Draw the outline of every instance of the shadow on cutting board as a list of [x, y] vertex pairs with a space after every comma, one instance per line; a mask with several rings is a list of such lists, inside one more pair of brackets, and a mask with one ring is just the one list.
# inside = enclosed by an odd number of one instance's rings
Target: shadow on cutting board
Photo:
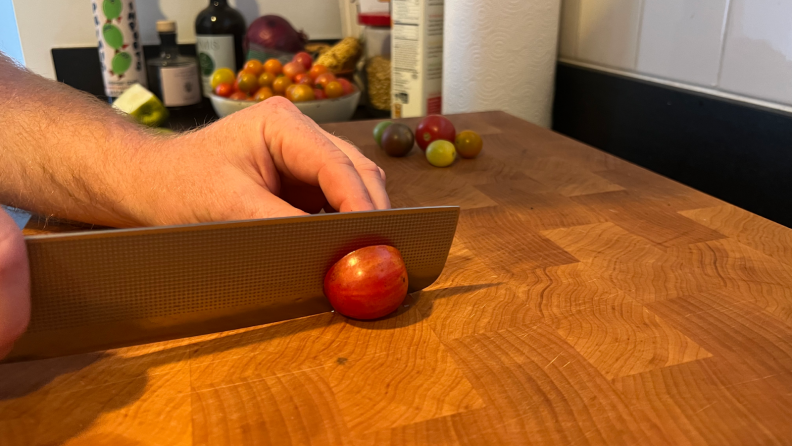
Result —
[[[342, 322], [361, 330], [394, 330], [418, 323], [431, 314], [431, 306], [424, 306], [421, 313], [415, 307], [418, 300], [442, 298], [496, 286], [495, 282], [442, 288], [409, 294], [404, 305], [394, 314], [375, 321], [354, 321], [331, 312], [277, 323], [265, 327], [241, 329], [226, 335], [216, 334], [201, 336], [197, 342], [188, 338], [127, 348], [116, 351], [98, 352], [26, 362], [0, 364], [0, 438], [13, 440], [9, 444], [24, 444], [34, 437], [44, 436], [47, 444], [60, 444], [78, 436], [105, 413], [119, 410], [136, 402], [145, 394], [153, 377], [162, 376], [160, 369], [152, 375], [151, 370], [181, 363], [188, 367], [196, 367], [194, 360], [244, 347], [290, 337], [313, 330], [321, 331], [314, 337], [333, 344], [339, 341], [320, 334]], [[151, 349], [164, 344], [166, 348], [159, 350]]]

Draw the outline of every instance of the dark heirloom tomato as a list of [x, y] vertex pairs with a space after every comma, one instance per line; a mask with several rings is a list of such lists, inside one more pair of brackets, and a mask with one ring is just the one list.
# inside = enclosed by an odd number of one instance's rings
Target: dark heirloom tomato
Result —
[[388, 155], [395, 157], [402, 157], [407, 155], [411, 150], [414, 144], [414, 136], [408, 126], [399, 123], [395, 123], [383, 129], [381, 140], [381, 146]]

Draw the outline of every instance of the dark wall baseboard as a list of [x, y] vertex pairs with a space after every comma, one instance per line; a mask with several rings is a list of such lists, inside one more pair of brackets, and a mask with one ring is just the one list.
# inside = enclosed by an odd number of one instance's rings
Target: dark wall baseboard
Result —
[[792, 227], [792, 201], [789, 196], [792, 191], [792, 115], [774, 110], [572, 65], [560, 63], [557, 68], [552, 129], [789, 227]]

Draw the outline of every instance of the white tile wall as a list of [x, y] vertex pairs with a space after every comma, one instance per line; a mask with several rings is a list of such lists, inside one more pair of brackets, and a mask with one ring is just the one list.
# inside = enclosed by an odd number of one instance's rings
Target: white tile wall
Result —
[[569, 57], [614, 68], [635, 69], [641, 12], [642, 0], [565, 0], [562, 16], [561, 53]]
[[763, 99], [792, 104], [792, 0], [733, 0], [728, 26], [719, 87], [725, 90]]
[[640, 41], [638, 54], [637, 71], [642, 73], [694, 84], [713, 86], [717, 84], [724, 28], [728, 4], [728, 0], [645, 0], [642, 20]]
[[786, 110], [792, 110], [792, 0], [563, 0], [560, 35], [559, 56], [564, 60], [690, 89]]

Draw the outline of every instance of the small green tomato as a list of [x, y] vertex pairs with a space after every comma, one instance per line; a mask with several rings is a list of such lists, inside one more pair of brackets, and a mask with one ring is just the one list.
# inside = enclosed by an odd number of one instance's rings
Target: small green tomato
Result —
[[393, 124], [392, 121], [382, 121], [376, 125], [373, 131], [373, 135], [376, 142], [378, 146], [382, 147], [381, 140], [382, 140], [382, 136], [386, 128]]

